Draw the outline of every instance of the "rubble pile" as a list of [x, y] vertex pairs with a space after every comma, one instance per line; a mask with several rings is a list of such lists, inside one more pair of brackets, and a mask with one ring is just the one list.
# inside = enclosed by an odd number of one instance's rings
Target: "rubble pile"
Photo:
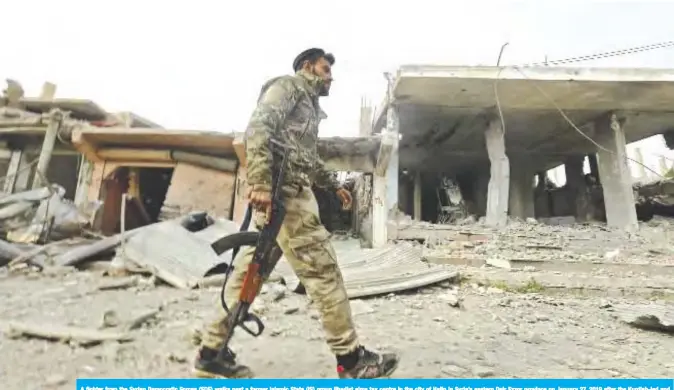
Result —
[[674, 217], [674, 180], [670, 179], [664, 179], [653, 182], [635, 185], [635, 191], [637, 195], [637, 209], [639, 213], [651, 217], [655, 215], [671, 217]]
[[432, 258], [443, 264], [442, 258], [453, 259], [449, 263], [456, 265], [470, 263], [495, 264], [500, 260], [523, 263], [532, 262], [597, 263], [637, 263], [667, 265], [674, 265], [674, 248], [669, 237], [674, 229], [674, 219], [656, 216], [648, 222], [642, 222], [638, 233], [632, 234], [609, 228], [600, 222], [579, 224], [573, 223], [573, 218], [561, 218], [547, 219], [544, 223], [531, 218], [525, 221], [512, 219], [505, 228], [495, 229], [487, 227], [483, 221], [471, 216], [454, 225], [440, 225], [414, 221], [406, 216], [398, 216], [396, 224], [399, 236], [404, 236], [405, 232], [416, 230], [417, 235], [424, 238], [425, 252], [423, 257]]
[[[671, 345], [673, 309], [665, 300], [674, 296], [669, 269], [674, 268], [673, 219], [655, 216], [634, 235], [611, 229], [600, 223], [575, 224], [564, 218], [513, 220], [503, 229], [491, 229], [472, 215], [448, 224], [423, 223], [399, 214], [393, 222], [399, 237], [382, 248], [362, 249], [357, 240], [334, 240], [354, 318], [365, 340], [376, 348], [403, 348], [425, 358], [401, 367], [400, 376], [447, 377], [536, 376], [540, 377], [583, 376], [641, 377], [645, 375], [671, 375], [672, 365], [661, 365]], [[90, 231], [98, 201], [79, 209], [63, 198], [63, 188], [53, 185], [0, 198], [0, 300], [0, 330], [2, 334], [0, 380], [7, 389], [19, 389], [27, 383], [41, 383], [47, 388], [68, 388], [80, 377], [183, 376], [189, 369], [202, 324], [211, 319], [226, 269], [220, 266], [231, 259], [231, 252], [216, 256], [210, 243], [239, 229], [235, 222], [196, 212], [104, 237]], [[302, 293], [301, 284], [283, 261], [252, 306], [255, 312], [264, 317], [269, 329], [257, 340], [238, 336], [232, 343], [243, 359], [266, 375], [331, 376], [332, 359], [325, 346], [317, 311]], [[31, 355], [31, 369], [5, 374], [16, 357]], [[626, 276], [617, 271], [622, 267], [632, 272]], [[638, 340], [628, 348], [623, 340]], [[307, 348], [317, 351], [317, 356], [305, 352]]]
[[[44, 267], [42, 260], [56, 249], [68, 248], [75, 243], [83, 243], [87, 242], [85, 229], [91, 225], [91, 219], [101, 205], [100, 201], [90, 202], [79, 208], [64, 198], [65, 190], [59, 184], [13, 194], [0, 198], [0, 234], [6, 237], [6, 241], [0, 241], [0, 266], [9, 265], [15, 266], [21, 263], [29, 263], [40, 268]], [[47, 242], [51, 243], [43, 246]]]

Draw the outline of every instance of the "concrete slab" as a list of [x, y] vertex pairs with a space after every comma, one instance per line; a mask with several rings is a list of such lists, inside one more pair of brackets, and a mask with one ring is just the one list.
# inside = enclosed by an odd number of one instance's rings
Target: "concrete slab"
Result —
[[494, 106], [494, 83], [497, 79], [501, 105], [505, 109], [545, 110], [551, 108], [550, 100], [534, 87], [535, 83], [564, 110], [603, 110], [672, 111], [668, 99], [674, 96], [674, 69], [570, 68], [548, 67], [525, 68], [469, 67], [408, 65], [400, 68], [394, 88], [394, 96], [399, 102], [432, 105], [440, 104], [452, 107], [489, 108]]
[[[505, 119], [505, 140], [508, 153], [526, 156], [535, 164], [548, 166], [563, 162], [566, 155], [596, 152], [596, 146], [574, 130], [554, 106], [561, 108], [569, 118], [589, 136], [594, 139], [593, 121], [611, 111], [617, 111], [625, 120], [625, 136], [628, 143], [661, 133], [674, 127], [674, 110], [670, 103], [674, 97], [674, 69], [636, 69], [543, 67], [521, 68], [435, 66], [407, 65], [399, 69], [393, 90], [394, 102], [399, 108], [400, 126], [400, 170], [422, 168], [426, 171], [465, 171], [488, 162], [483, 133], [496, 113], [495, 84]], [[377, 112], [375, 131], [379, 131], [385, 123], [386, 105]]]

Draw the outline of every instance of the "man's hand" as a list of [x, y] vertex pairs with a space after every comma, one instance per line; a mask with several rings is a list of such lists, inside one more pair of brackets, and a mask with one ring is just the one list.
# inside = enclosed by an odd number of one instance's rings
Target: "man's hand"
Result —
[[269, 223], [271, 218], [272, 204], [272, 199], [270, 191], [262, 190], [248, 190], [248, 199], [251, 204], [256, 211], [263, 212], [265, 213], [265, 219], [266, 223]]
[[337, 195], [340, 199], [342, 203], [342, 206], [343, 210], [347, 210], [351, 209], [352, 203], [352, 197], [350, 192], [344, 188], [343, 187], [336, 190]]

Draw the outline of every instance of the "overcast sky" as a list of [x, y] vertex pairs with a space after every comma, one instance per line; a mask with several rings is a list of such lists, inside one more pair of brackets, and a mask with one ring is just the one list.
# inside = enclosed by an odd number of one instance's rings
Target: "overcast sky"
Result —
[[[328, 2], [297, 0], [292, 1], [254, 0], [232, 2], [209, 0], [174, 1], [86, 0], [7, 0], [2, 3], [2, 56], [0, 60], [0, 76], [20, 80], [29, 95], [38, 95], [44, 80], [58, 84], [57, 97], [91, 98], [108, 111], [132, 111], [169, 128], [238, 131], [244, 129], [261, 87], [268, 78], [291, 72], [292, 59], [305, 48], [320, 46], [336, 54], [335, 79], [330, 97], [321, 102], [330, 117], [322, 124], [321, 135], [357, 135], [360, 98], [364, 95], [378, 105], [385, 91], [384, 71], [391, 71], [401, 64], [426, 63], [461, 65], [494, 65], [502, 43], [511, 42], [501, 62], [505, 65], [551, 60], [674, 40], [674, 1], [470, 1], [414, 1], [348, 0]], [[674, 49], [661, 50], [578, 64], [584, 66], [641, 67], [673, 67]], [[646, 146], [653, 153], [664, 151], [659, 138]]]

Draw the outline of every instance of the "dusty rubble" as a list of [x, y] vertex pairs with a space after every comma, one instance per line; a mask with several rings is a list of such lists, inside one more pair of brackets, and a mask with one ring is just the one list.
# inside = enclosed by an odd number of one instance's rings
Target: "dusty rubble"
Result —
[[663, 179], [652, 182], [634, 185], [637, 195], [637, 211], [641, 214], [649, 218], [655, 215], [674, 217], [674, 180], [670, 179]]
[[[674, 369], [666, 352], [674, 348], [671, 270], [674, 249], [668, 236], [674, 232], [673, 220], [659, 217], [642, 224], [638, 235], [609, 230], [600, 223], [564, 224], [564, 219], [513, 221], [503, 230], [493, 230], [471, 217], [446, 226], [415, 222], [403, 217], [397, 219], [397, 230], [422, 229], [428, 234], [422, 242], [404, 240], [376, 249], [361, 249], [357, 239], [334, 239], [360, 335], [368, 346], [397, 350], [404, 356], [397, 377], [671, 377]], [[201, 323], [210, 319], [218, 304], [221, 278], [210, 275], [231, 254], [215, 255], [209, 246], [215, 239], [238, 230], [235, 223], [198, 212], [106, 237], [96, 237], [80, 209], [73, 229], [31, 229], [52, 214], [39, 211], [53, 196], [56, 187], [29, 198], [26, 194], [0, 199], [0, 216], [10, 207], [28, 202], [30, 211], [19, 219], [0, 218], [7, 240], [0, 243], [3, 266], [0, 270], [0, 329], [4, 335], [0, 347], [0, 380], [6, 389], [71, 388], [76, 377], [188, 377]], [[254, 307], [269, 329], [257, 340], [242, 334], [233, 343], [242, 360], [251, 365], [260, 377], [333, 377], [334, 362], [322, 338], [318, 316], [288, 266], [282, 261]]]
[[[400, 351], [404, 360], [397, 377], [667, 377], [674, 371], [667, 352], [674, 346], [671, 336], [658, 332], [647, 332], [624, 324], [616, 315], [616, 307], [635, 304], [633, 300], [549, 296], [505, 291], [499, 288], [466, 283], [459, 286], [451, 284], [428, 287], [410, 294], [395, 294], [351, 302], [360, 334], [368, 345]], [[102, 291], [97, 288], [101, 276], [84, 271], [37, 279], [18, 277], [1, 280], [0, 289], [4, 304], [0, 310], [2, 317], [28, 323], [63, 324], [75, 328], [100, 329], [108, 336], [122, 334], [135, 319], [147, 313], [158, 313], [138, 328], [127, 332], [134, 340], [109, 340], [93, 345], [72, 336], [56, 343], [14, 334], [0, 343], [2, 381], [6, 389], [45, 388], [71, 388], [76, 377], [187, 377], [195, 348], [193, 330], [211, 316], [218, 287], [189, 291], [161, 286], [142, 286]], [[269, 329], [258, 339], [241, 334], [233, 343], [242, 360], [253, 366], [261, 377], [333, 377], [333, 359], [323, 341], [317, 315], [304, 296], [283, 290], [283, 286], [275, 284], [264, 290], [255, 310], [263, 315]], [[114, 311], [117, 322], [106, 320]], [[460, 295], [460, 306], [452, 299]]]

